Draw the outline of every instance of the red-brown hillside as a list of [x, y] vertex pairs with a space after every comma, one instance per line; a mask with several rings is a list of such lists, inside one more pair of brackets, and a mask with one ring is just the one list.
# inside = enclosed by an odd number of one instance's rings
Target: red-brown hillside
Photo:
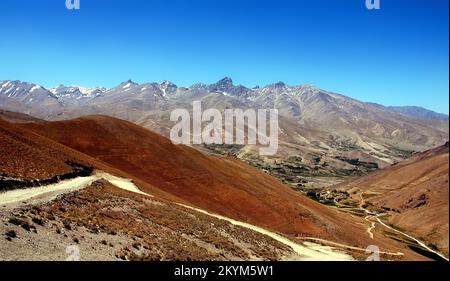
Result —
[[449, 149], [448, 144], [428, 151], [416, 154], [406, 161], [394, 165], [388, 168], [378, 171], [342, 185], [340, 188], [351, 191], [357, 191], [372, 194], [366, 201], [383, 210], [390, 210], [391, 217], [390, 222], [396, 226], [409, 232], [435, 246], [448, 255], [449, 227]]
[[[402, 245], [389, 239], [379, 236], [375, 241], [370, 239], [366, 232], [366, 227], [362, 219], [342, 213], [336, 209], [321, 205], [299, 194], [268, 175], [232, 158], [228, 158], [207, 156], [190, 147], [173, 145], [170, 140], [143, 128], [125, 121], [103, 116], [91, 116], [68, 121], [30, 124], [25, 124], [21, 126], [95, 158], [128, 174], [134, 179], [139, 179], [178, 198], [178, 200], [206, 210], [288, 234], [295, 235], [319, 237], [362, 247], [376, 243], [382, 249], [405, 252], [409, 258], [418, 258]], [[149, 193], [155, 192], [147, 189]]]
[[44, 137], [39, 136], [29, 131], [18, 128], [18, 126], [0, 119], [0, 176], [11, 179], [30, 180], [46, 180], [56, 176], [70, 173], [74, 171], [73, 163], [90, 166], [90, 163], [79, 153]]

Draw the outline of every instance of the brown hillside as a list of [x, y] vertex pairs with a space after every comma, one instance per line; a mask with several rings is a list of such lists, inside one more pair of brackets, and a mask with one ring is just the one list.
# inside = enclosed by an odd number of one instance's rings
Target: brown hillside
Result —
[[448, 144], [422, 153], [415, 154], [408, 160], [342, 185], [342, 189], [367, 193], [372, 193], [372, 197], [365, 200], [367, 202], [391, 214], [390, 222], [397, 227], [415, 235], [448, 254], [449, 228], [449, 149]]
[[[407, 258], [420, 260], [420, 257], [408, 251], [403, 245], [381, 236], [377, 237], [375, 241], [370, 239], [366, 232], [365, 224], [362, 219], [342, 213], [336, 209], [324, 206], [313, 201], [294, 191], [273, 178], [239, 161], [229, 158], [207, 156], [190, 147], [173, 145], [168, 139], [131, 123], [105, 116], [93, 116], [67, 121], [33, 124], [25, 124], [21, 126], [102, 161], [130, 175], [134, 179], [138, 179], [158, 188], [182, 201], [209, 211], [292, 235], [319, 237], [364, 248], [375, 243], [381, 248], [394, 252], [399, 251], [407, 253]], [[154, 190], [147, 190], [143, 186], [143, 190], [150, 193]]]

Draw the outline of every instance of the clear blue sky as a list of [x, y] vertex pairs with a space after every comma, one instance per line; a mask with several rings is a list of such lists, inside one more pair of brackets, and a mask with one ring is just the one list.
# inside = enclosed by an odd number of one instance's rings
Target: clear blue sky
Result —
[[366, 10], [364, 0], [311, 0], [307, 1], [217, 0], [204, 1], [198, 0], [81, 0], [81, 11], [70, 11], [65, 8], [65, 0], [1, 0], [0, 7], [0, 79], [15, 79], [33, 82], [49, 87], [62, 83], [86, 86], [103, 86], [112, 87], [127, 79], [142, 83], [168, 79], [179, 85], [188, 86], [196, 82], [214, 82], [225, 76], [231, 76], [235, 82], [250, 87], [267, 84], [281, 80], [291, 84], [312, 84], [324, 89], [337, 92], [365, 101], [376, 102], [387, 105], [418, 105], [448, 114], [449, 88], [449, 29], [448, 0], [381, 0], [381, 10]]

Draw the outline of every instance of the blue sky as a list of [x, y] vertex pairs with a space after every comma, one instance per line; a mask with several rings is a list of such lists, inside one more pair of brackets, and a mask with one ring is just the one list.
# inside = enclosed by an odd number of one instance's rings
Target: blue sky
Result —
[[291, 84], [312, 84], [324, 89], [344, 94], [365, 101], [377, 102], [386, 105], [417, 105], [449, 114], [449, 76], [448, 0], [381, 0], [381, 10], [366, 10], [364, 0], [311, 0], [307, 1], [217, 0], [81, 0], [81, 10], [71, 12], [65, 8], [65, 0], [2, 0], [0, 8], [0, 79], [15, 79], [33, 82], [49, 87], [62, 83], [71, 85], [112, 87], [129, 78], [141, 83], [167, 79], [179, 85], [188, 86], [197, 82], [211, 83], [229, 75], [237, 83], [250, 87], [281, 81]]

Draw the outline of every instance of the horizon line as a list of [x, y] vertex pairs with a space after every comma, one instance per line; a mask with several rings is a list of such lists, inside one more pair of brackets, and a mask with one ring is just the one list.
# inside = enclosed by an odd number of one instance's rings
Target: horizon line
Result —
[[178, 88], [186, 88], [188, 89], [196, 85], [201, 84], [208, 85], [206, 86], [212, 85], [227, 79], [231, 80], [233, 86], [241, 86], [251, 90], [264, 88], [275, 85], [281, 83], [289, 87], [311, 87], [327, 93], [342, 95], [348, 98], [350, 98], [366, 104], [375, 104], [380, 105], [386, 107], [416, 107], [420, 108], [439, 114], [445, 115], [448, 117], [450, 116], [449, 112], [440, 112], [423, 106], [417, 105], [410, 105], [404, 104], [398, 105], [389, 105], [382, 103], [370, 101], [364, 101], [351, 96], [345, 94], [327, 90], [310, 83], [301, 84], [294, 85], [286, 83], [282, 81], [273, 82], [263, 86], [257, 85], [253, 87], [249, 87], [241, 84], [234, 84], [234, 80], [229, 76], [223, 76], [225, 77], [220, 79], [215, 82], [210, 83], [200, 82], [195, 82], [189, 86], [185, 86], [175, 83], [168, 79], [164, 79], [158, 82], [154, 81], [152, 82], [149, 81], [145, 82], [138, 82], [130, 78], [119, 83], [112, 87], [98, 86], [90, 87], [92, 86], [83, 86], [79, 84], [60, 84], [50, 87], [44, 85], [40, 83], [31, 82], [18, 79], [4, 79], [0, 80], [1, 81], [18, 81], [22, 83], [27, 83], [37, 85], [42, 87], [47, 90], [53, 89], [62, 86], [66, 87], [89, 88], [87, 89], [105, 88], [106, 90], [110, 90], [124, 83], [128, 82], [132, 82], [138, 85], [153, 84], [161, 84], [165, 82], [171, 83]]

